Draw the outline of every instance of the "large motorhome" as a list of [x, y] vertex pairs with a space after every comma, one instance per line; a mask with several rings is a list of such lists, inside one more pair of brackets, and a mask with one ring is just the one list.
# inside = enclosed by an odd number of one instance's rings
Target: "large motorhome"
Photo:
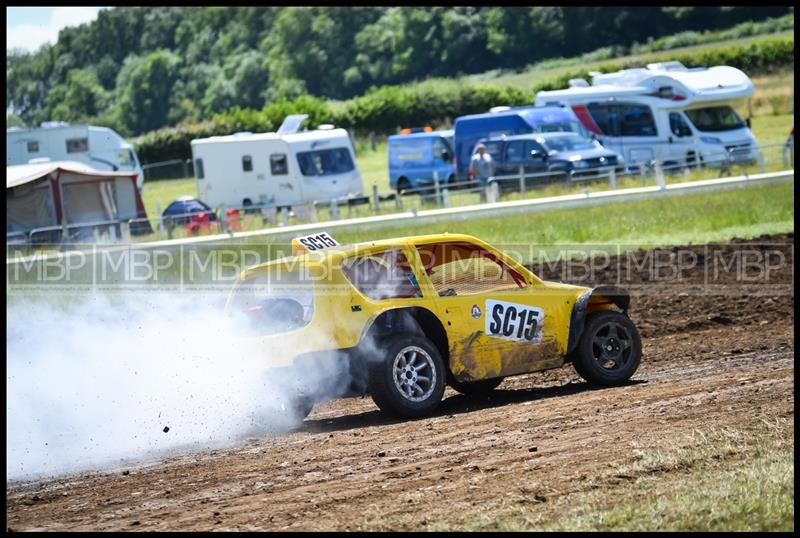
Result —
[[470, 163], [476, 144], [483, 138], [492, 138], [504, 135], [513, 135], [552, 132], [571, 132], [584, 136], [590, 136], [571, 109], [558, 106], [540, 108], [532, 106], [524, 107], [494, 107], [491, 112], [457, 117], [454, 123], [457, 177], [462, 180], [466, 178]]
[[756, 140], [749, 127], [749, 120], [742, 120], [732, 106], [752, 96], [754, 88], [748, 76], [738, 69], [726, 65], [707, 68], [687, 68], [679, 62], [666, 62], [605, 74], [594, 74], [591, 85], [583, 79], [572, 79], [568, 89], [539, 92], [536, 97], [536, 106], [559, 104], [570, 106], [581, 121], [605, 146], [618, 152], [631, 164], [661, 160], [665, 166], [695, 164], [699, 158], [701, 164], [724, 166], [735, 163], [749, 164], [762, 159]]
[[361, 195], [363, 188], [362, 178], [357, 167], [352, 142], [346, 130], [324, 126], [312, 131], [298, 132], [305, 115], [288, 116], [277, 133], [243, 133], [192, 140], [191, 144], [198, 197], [211, 207], [242, 207], [252, 205], [271, 205], [288, 206], [310, 202], [324, 202], [351, 195]]
[[116, 132], [110, 128], [88, 125], [71, 125], [65, 122], [45, 122], [38, 128], [27, 129], [16, 127], [7, 129], [7, 166], [50, 161], [76, 161], [88, 165], [97, 170], [122, 171], [134, 171], [137, 175], [137, 188], [142, 191], [144, 177], [142, 169], [133, 146], [127, 142]]

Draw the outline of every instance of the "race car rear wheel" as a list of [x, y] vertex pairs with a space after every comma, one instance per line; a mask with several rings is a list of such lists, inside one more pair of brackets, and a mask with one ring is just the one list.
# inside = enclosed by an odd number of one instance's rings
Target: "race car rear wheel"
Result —
[[307, 396], [294, 396], [285, 398], [280, 405], [281, 411], [294, 419], [304, 420], [311, 412], [314, 406], [314, 400]]
[[466, 382], [461, 382], [454, 379], [451, 379], [449, 383], [451, 387], [461, 394], [472, 396], [481, 396], [489, 393], [502, 383], [503, 378], [499, 377], [480, 381]]
[[423, 335], [412, 333], [400, 333], [388, 337], [378, 342], [380, 354], [369, 359], [367, 363], [370, 395], [378, 407], [383, 411], [394, 416], [403, 417], [416, 417], [423, 416], [433, 411], [439, 404], [443, 395], [446, 375], [444, 364], [435, 345]]
[[617, 311], [606, 310], [591, 314], [587, 317], [584, 329], [574, 353], [573, 362], [576, 370], [581, 377], [590, 383], [603, 386], [619, 385], [630, 379], [638, 367], [641, 359], [641, 339], [636, 327], [627, 315]]

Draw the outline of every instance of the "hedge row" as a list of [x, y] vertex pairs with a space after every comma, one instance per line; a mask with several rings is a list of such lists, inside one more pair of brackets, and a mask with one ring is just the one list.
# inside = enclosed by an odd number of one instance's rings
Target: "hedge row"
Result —
[[[747, 45], [720, 47], [692, 53], [677, 53], [669, 55], [669, 59], [681, 62], [688, 67], [726, 65], [738, 68], [752, 75], [766, 71], [792, 66], [794, 62], [794, 38], [781, 38], [760, 40]], [[568, 72], [554, 78], [537, 82], [533, 87], [533, 93], [543, 90], [553, 90], [568, 87], [568, 81], [573, 78], [584, 78], [589, 79], [588, 69]], [[645, 62], [633, 60], [622, 62], [606, 62], [590, 70], [606, 73], [634, 67], [643, 67], [643, 63], [651, 63], [657, 60]], [[659, 55], [660, 59], [665, 56]]]
[[[393, 133], [400, 127], [447, 124], [460, 115], [483, 112], [494, 106], [502, 105], [515, 106], [533, 103], [536, 92], [567, 87], [570, 78], [588, 78], [588, 70], [576, 70], [556, 77], [538, 82], [529, 90], [511, 86], [502, 87], [488, 84], [471, 84], [454, 81], [432, 81], [409, 85], [385, 86], [373, 88], [362, 96], [340, 103], [332, 103], [310, 96], [302, 96], [292, 101], [282, 101], [270, 103], [260, 110], [234, 109], [203, 122], [161, 129], [146, 134], [133, 141], [140, 159], [144, 164], [180, 158], [185, 159], [191, 156], [190, 140], [216, 135], [225, 135], [240, 131], [264, 132], [275, 131], [288, 114], [309, 113], [308, 126], [312, 128], [324, 123], [331, 123], [360, 134], [372, 132], [383, 134]], [[794, 64], [794, 38], [773, 38], [738, 46], [720, 47], [692, 53], [675, 54], [669, 57], [690, 67], [699, 66], [728, 65], [737, 67], [751, 74]], [[640, 65], [641, 61], [630, 60], [625, 62], [608, 62], [592, 69], [602, 72], [611, 72]]]

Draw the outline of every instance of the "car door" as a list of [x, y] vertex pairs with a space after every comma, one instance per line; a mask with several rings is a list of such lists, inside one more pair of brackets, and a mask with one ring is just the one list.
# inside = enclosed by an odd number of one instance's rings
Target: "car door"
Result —
[[668, 138], [669, 155], [663, 157], [672, 161], [679, 165], [689, 164], [693, 164], [695, 151], [693, 133], [686, 119], [681, 112], [674, 111], [668, 113], [668, 119], [670, 130]]
[[658, 135], [658, 130], [650, 105], [635, 103], [618, 103], [615, 107], [618, 112], [620, 120], [620, 135], [624, 142], [624, 152], [620, 152], [627, 162], [633, 163], [643, 161], [650, 155], [654, 158], [664, 159], [663, 151], [667, 148], [661, 147], [664, 145]]
[[518, 175], [520, 167], [526, 168], [530, 161], [530, 157], [526, 158], [525, 148], [526, 142], [525, 140], [514, 140], [507, 142], [505, 147], [504, 168], [503, 175]]
[[554, 320], [563, 319], [561, 297], [551, 294], [536, 293], [535, 283], [505, 262], [499, 254], [474, 244], [463, 242], [444, 242], [418, 246], [419, 266], [423, 269], [418, 277], [433, 292], [438, 316], [447, 331], [451, 371], [458, 381], [470, 381], [512, 375], [560, 366], [563, 362], [563, 344], [557, 337], [557, 326]]
[[[543, 174], [549, 171], [549, 164], [547, 156], [547, 149], [543, 146], [534, 140], [526, 140], [524, 152], [527, 158], [525, 166], [526, 174]], [[528, 185], [546, 182], [549, 178], [546, 176], [536, 176], [538, 177], [527, 178], [526, 181]], [[537, 156], [532, 156], [533, 151], [537, 152]]]

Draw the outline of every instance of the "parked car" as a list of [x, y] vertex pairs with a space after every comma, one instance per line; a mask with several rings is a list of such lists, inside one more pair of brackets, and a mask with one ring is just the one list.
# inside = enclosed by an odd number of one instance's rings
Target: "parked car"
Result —
[[631, 298], [628, 292], [616, 286], [585, 287], [544, 281], [514, 259], [478, 238], [460, 234], [423, 235], [340, 246], [327, 232], [292, 240], [294, 255], [245, 269], [237, 280], [226, 303], [226, 313], [239, 322], [246, 334], [230, 343], [240, 352], [263, 362], [266, 376], [291, 394], [287, 410], [303, 419], [320, 399], [369, 394], [381, 410], [394, 416], [417, 417], [432, 414], [441, 401], [446, 384], [465, 395], [491, 392], [505, 377], [558, 368], [571, 361], [580, 376], [595, 386], [621, 385], [633, 375], [640, 363], [642, 350], [639, 333], [627, 313]]
[[172, 216], [174, 225], [184, 225], [190, 222], [194, 214], [207, 214], [209, 221], [216, 221], [217, 217], [212, 208], [203, 202], [190, 196], [183, 196], [168, 205], [166, 209], [162, 212], [162, 217]]
[[388, 137], [388, 159], [390, 184], [391, 188], [400, 191], [404, 189], [414, 189], [434, 185], [434, 174], [437, 174], [441, 184], [452, 182], [455, 177], [455, 166], [453, 148], [454, 130], [449, 130], [437, 131], [395, 135]]
[[518, 177], [498, 180], [502, 188], [513, 189], [519, 184], [518, 175], [521, 166], [526, 174], [553, 173], [549, 176], [526, 178], [526, 185], [534, 185], [576, 179], [586, 179], [598, 175], [613, 166], [618, 174], [625, 170], [624, 162], [619, 154], [602, 146], [597, 140], [566, 132], [557, 132], [511, 136], [481, 140], [496, 163], [496, 176], [514, 175]]
[[472, 156], [476, 145], [480, 139], [536, 133], [563, 132], [571, 132], [584, 136], [590, 135], [573, 111], [569, 108], [555, 104], [551, 106], [496, 107], [487, 113], [462, 116], [457, 118], [454, 123], [456, 164], [457, 168], [456, 174], [459, 181], [467, 181]]

